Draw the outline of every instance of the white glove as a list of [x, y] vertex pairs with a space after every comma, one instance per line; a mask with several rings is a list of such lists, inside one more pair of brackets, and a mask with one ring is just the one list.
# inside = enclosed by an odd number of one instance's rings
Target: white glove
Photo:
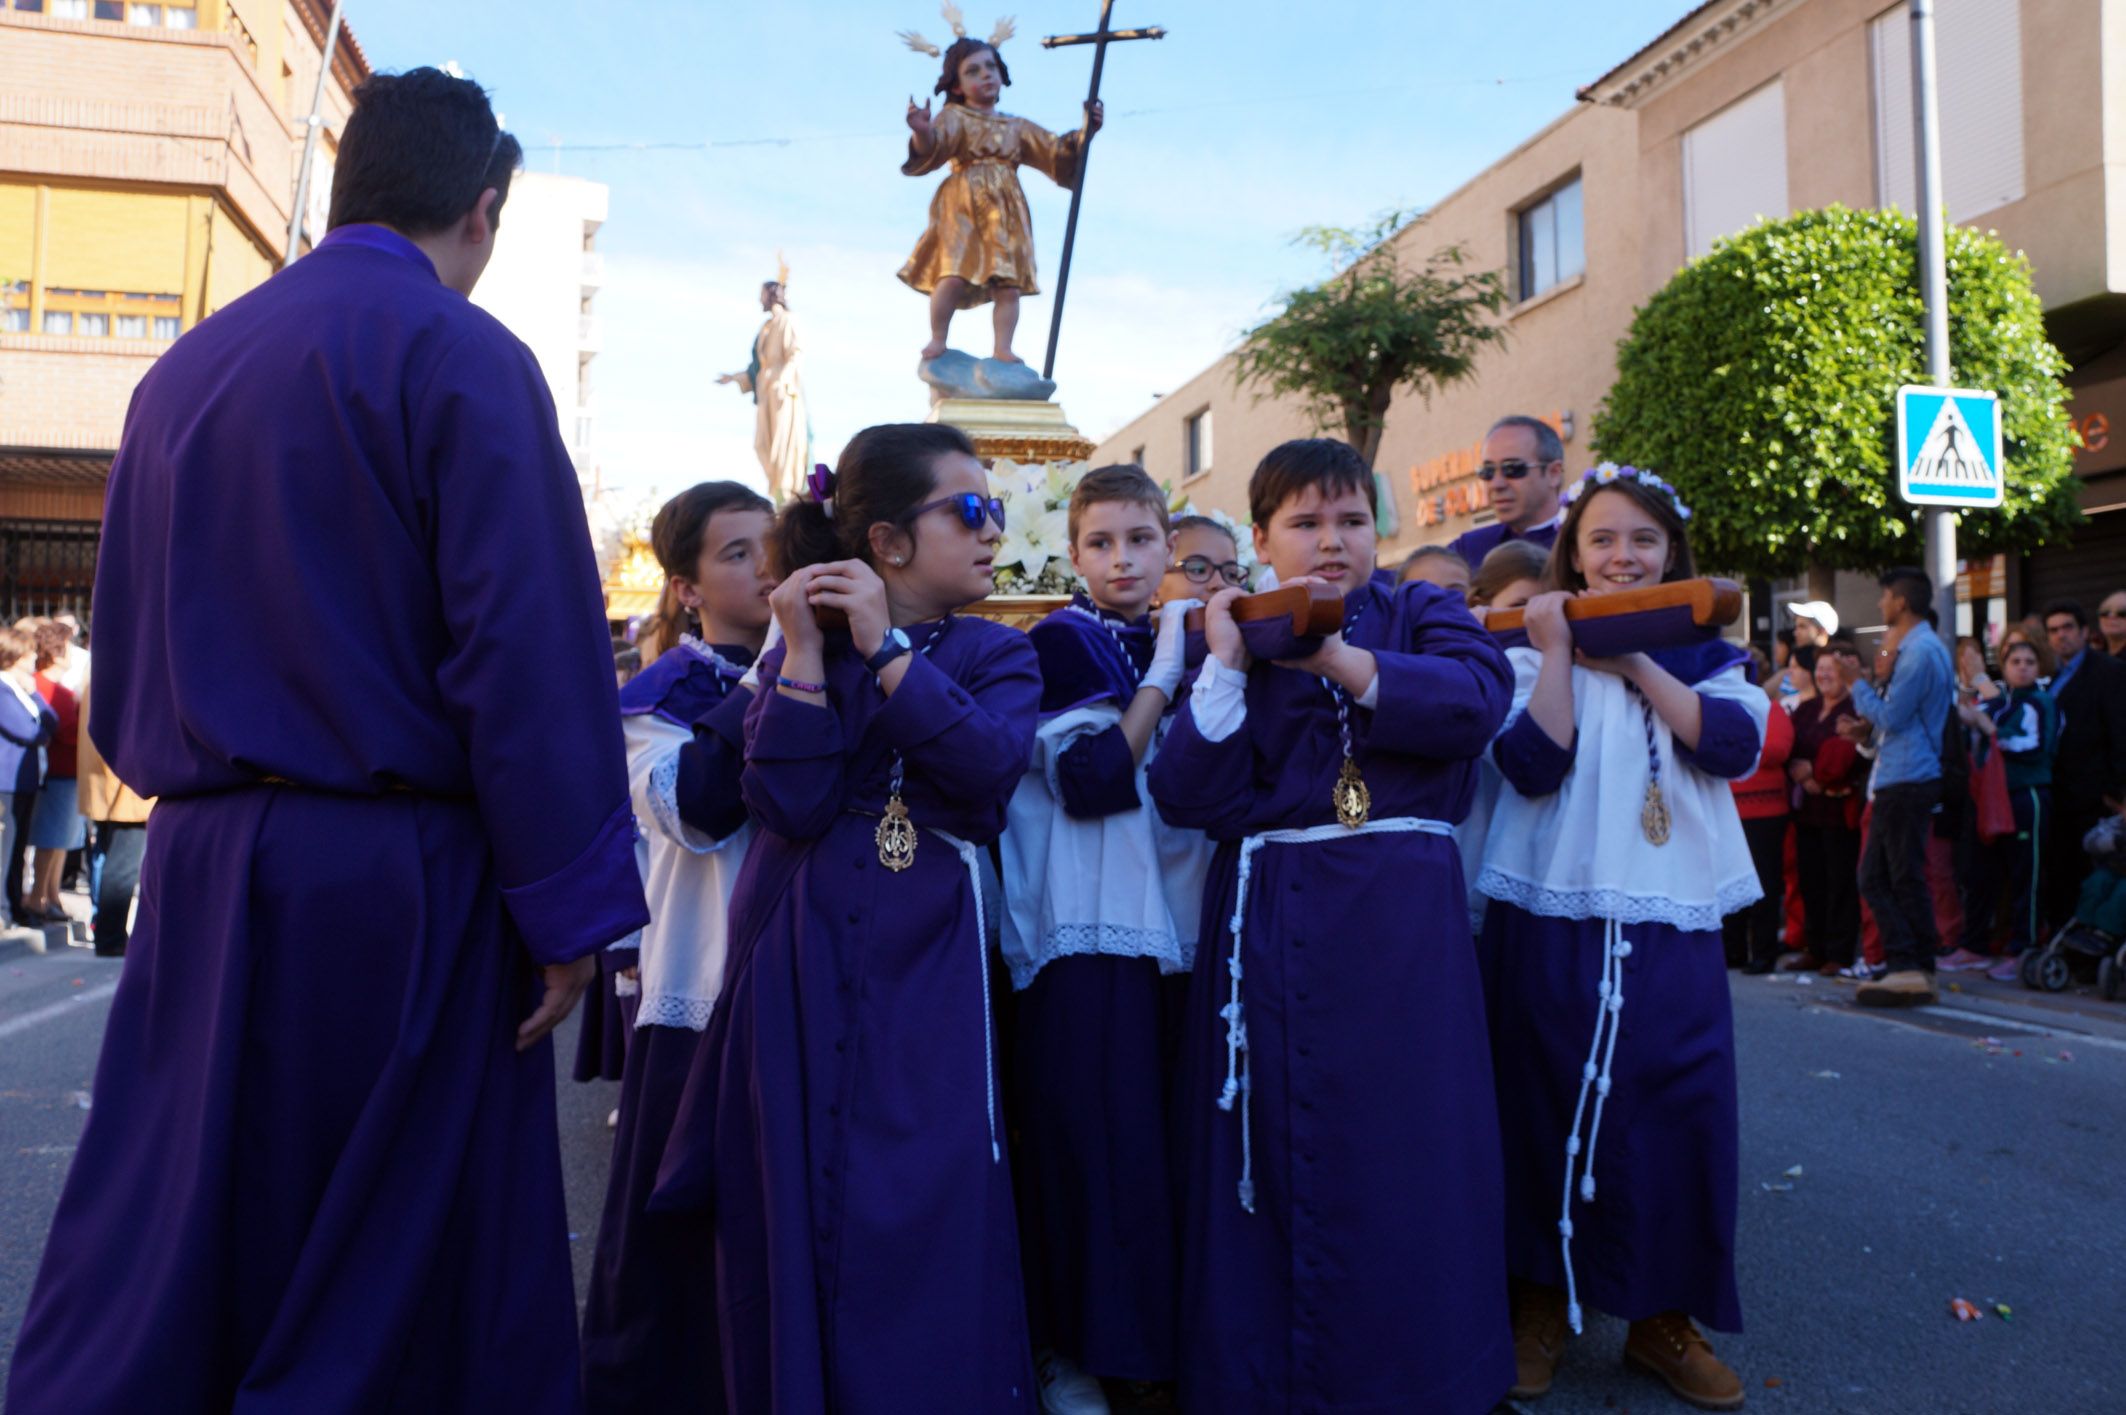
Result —
[[1154, 652], [1141, 685], [1158, 688], [1170, 703], [1175, 699], [1184, 670], [1185, 638], [1184, 617], [1190, 610], [1202, 607], [1203, 601], [1191, 598], [1172, 601], [1162, 606]]
[[769, 651], [781, 643], [783, 638], [780, 622], [771, 618], [767, 634], [761, 649], [752, 663], [738, 681], [738, 686], [757, 695], [760, 685], [760, 664]]

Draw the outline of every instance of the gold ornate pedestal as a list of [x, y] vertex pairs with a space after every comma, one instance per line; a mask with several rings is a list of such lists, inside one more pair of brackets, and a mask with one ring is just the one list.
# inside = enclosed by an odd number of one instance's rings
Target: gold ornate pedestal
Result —
[[1069, 423], [1061, 407], [1054, 402], [947, 398], [934, 401], [928, 421], [950, 423], [968, 433], [985, 463], [1002, 458], [1021, 463], [1048, 463], [1086, 460], [1096, 446]]

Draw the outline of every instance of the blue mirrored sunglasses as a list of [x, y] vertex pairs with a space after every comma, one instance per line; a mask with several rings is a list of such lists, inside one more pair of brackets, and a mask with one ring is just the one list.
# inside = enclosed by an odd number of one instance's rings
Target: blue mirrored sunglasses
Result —
[[941, 498], [919, 506], [910, 515], [911, 520], [938, 508], [949, 506], [955, 507], [964, 525], [971, 530], [979, 530], [986, 514], [1001, 532], [1006, 526], [1006, 513], [1003, 501], [996, 497], [983, 498], [978, 494], [969, 492]]

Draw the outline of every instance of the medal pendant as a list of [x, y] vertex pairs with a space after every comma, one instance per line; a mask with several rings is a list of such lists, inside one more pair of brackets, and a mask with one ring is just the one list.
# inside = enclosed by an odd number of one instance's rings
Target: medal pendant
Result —
[[1653, 782], [1648, 784], [1641, 819], [1643, 833], [1647, 841], [1656, 846], [1666, 845], [1670, 837], [1671, 817], [1659, 784]]
[[889, 870], [898, 872], [912, 865], [917, 846], [917, 832], [897, 791], [889, 799], [879, 821], [875, 835], [880, 863]]
[[1332, 799], [1339, 823], [1347, 828], [1355, 829], [1367, 823], [1370, 810], [1370, 792], [1353, 760], [1347, 757], [1344, 761], [1332, 792]]

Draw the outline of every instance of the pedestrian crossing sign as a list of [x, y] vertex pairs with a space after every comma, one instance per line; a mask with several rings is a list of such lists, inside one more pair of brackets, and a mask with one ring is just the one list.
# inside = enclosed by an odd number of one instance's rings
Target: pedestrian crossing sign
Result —
[[2004, 499], [2003, 443], [1997, 395], [1991, 392], [1906, 385], [1897, 391], [1896, 420], [1899, 495], [1908, 503], [1979, 509], [2001, 506]]

